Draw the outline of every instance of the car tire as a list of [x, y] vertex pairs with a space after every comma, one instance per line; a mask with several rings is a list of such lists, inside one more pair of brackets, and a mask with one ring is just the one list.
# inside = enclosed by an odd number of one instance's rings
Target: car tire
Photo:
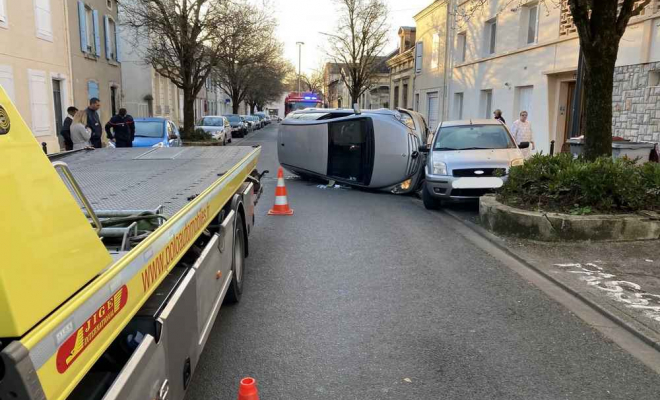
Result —
[[434, 197], [428, 190], [428, 185], [423, 183], [422, 196], [423, 204], [427, 210], [436, 210], [440, 209], [442, 205], [441, 200]]
[[233, 273], [231, 282], [225, 298], [225, 302], [232, 304], [238, 303], [241, 298], [243, 290], [243, 281], [245, 266], [245, 237], [243, 229], [243, 220], [242, 216], [239, 212], [235, 221], [234, 236], [234, 243], [231, 269]]

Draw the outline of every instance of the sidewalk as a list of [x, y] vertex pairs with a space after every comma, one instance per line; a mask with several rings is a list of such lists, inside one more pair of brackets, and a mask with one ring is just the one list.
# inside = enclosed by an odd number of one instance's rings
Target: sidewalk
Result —
[[657, 343], [660, 350], [660, 241], [628, 242], [588, 242], [566, 243], [546, 243], [510, 238], [501, 238], [500, 244], [508, 248], [512, 253], [572, 290], [620, 319], [630, 327]]

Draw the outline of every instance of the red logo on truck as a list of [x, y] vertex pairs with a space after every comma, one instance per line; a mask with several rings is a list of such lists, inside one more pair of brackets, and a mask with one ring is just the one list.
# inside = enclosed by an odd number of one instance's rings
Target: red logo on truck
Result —
[[126, 286], [123, 286], [105, 302], [99, 308], [81, 327], [66, 340], [59, 349], [57, 355], [56, 364], [58, 372], [62, 374], [67, 371], [72, 364], [95, 339], [112, 320], [126, 305], [128, 298], [128, 290]]

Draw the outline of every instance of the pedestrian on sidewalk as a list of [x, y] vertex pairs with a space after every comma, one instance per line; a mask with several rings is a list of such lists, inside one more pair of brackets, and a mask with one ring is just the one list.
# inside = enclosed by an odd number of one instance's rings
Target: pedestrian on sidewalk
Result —
[[72, 150], [77, 150], [84, 149], [90, 147], [90, 139], [92, 136], [92, 130], [88, 126], [88, 114], [87, 110], [81, 110], [75, 113], [70, 129], [72, 145]]
[[502, 115], [502, 111], [500, 109], [496, 109], [493, 114], [494, 114], [494, 119], [495, 119], [506, 125], [506, 122]]
[[531, 123], [528, 119], [528, 115], [527, 111], [522, 111], [520, 114], [520, 118], [513, 123], [511, 131], [515, 140], [517, 144], [524, 142], [529, 142], [530, 147], [521, 150], [526, 160], [532, 156], [532, 153], [535, 149], [535, 143], [534, 141]]
[[71, 134], [70, 129], [74, 116], [78, 110], [76, 107], [70, 106], [67, 110], [67, 116], [63, 123], [62, 127], [58, 135], [58, 139], [60, 147], [60, 151], [69, 151], [73, 150], [73, 144], [71, 140]]
[[116, 147], [120, 148], [125, 148], [132, 147], [135, 133], [135, 124], [132, 116], [127, 114], [127, 110], [125, 108], [121, 108], [117, 115], [113, 116], [105, 126], [105, 129], [108, 139], [114, 142]]
[[91, 145], [95, 148], [102, 148], [102, 133], [103, 131], [98, 112], [101, 106], [100, 100], [97, 98], [91, 98], [89, 102], [89, 107], [85, 110], [87, 115], [87, 127], [91, 129], [91, 136], [90, 141]]

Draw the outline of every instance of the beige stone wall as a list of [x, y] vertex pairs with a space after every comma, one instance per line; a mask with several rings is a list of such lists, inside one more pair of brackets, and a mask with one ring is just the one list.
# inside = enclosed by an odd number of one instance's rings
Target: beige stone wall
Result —
[[9, 94], [22, 116], [31, 128], [37, 141], [46, 143], [50, 152], [57, 152], [59, 148], [56, 133], [56, 121], [53, 88], [53, 80], [59, 81], [61, 89], [61, 109], [65, 115], [67, 107], [72, 103], [70, 60], [68, 45], [68, 28], [66, 22], [64, 0], [49, 0], [50, 10], [41, 10], [50, 22], [50, 30], [44, 27], [39, 31], [37, 26], [34, 1], [25, 0], [5, 0], [6, 12], [0, 23], [0, 84]]

